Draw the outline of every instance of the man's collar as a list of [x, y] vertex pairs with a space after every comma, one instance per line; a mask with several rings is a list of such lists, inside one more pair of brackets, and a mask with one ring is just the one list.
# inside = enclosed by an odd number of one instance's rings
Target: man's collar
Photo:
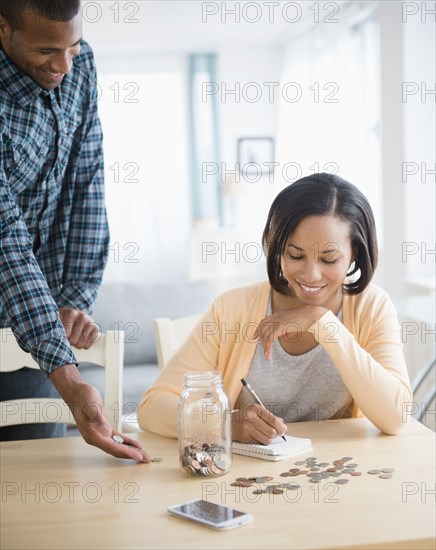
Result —
[[23, 107], [28, 104], [39, 95], [42, 94], [46, 95], [48, 92], [35, 83], [31, 78], [14, 64], [0, 47], [0, 72], [1, 76], [0, 85], [4, 87], [9, 94]]

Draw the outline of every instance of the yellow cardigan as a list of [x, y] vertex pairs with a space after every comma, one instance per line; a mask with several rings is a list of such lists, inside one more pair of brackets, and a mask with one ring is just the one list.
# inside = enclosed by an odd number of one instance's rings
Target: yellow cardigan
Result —
[[[395, 309], [386, 292], [375, 285], [369, 285], [364, 292], [356, 296], [343, 295], [343, 324], [330, 310], [308, 329], [331, 358], [353, 398], [353, 417], [365, 415], [374, 425], [387, 434], [397, 434], [404, 425], [403, 403], [411, 402], [413, 398], [402, 348], [399, 325]], [[248, 374], [257, 344], [252, 335], [259, 322], [265, 318], [271, 288], [268, 280], [245, 287], [233, 289], [217, 297], [199, 321], [183, 345], [162, 371], [152, 388], [145, 392], [138, 411], [138, 420], [141, 428], [169, 437], [177, 437], [177, 400], [183, 388], [183, 374], [190, 371], [218, 369], [222, 373], [224, 385], [233, 407], [241, 390], [240, 379]]]

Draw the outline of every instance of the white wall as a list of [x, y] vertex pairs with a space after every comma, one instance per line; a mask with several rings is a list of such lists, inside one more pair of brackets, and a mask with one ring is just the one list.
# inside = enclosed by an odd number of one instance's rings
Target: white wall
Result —
[[[224, 203], [230, 223], [227, 232], [195, 232], [190, 235], [190, 191], [187, 134], [171, 135], [171, 122], [161, 113], [163, 123], [158, 132], [150, 135], [150, 126], [141, 111], [131, 105], [129, 116], [122, 118], [119, 105], [112, 105], [108, 117], [118, 117], [123, 130], [115, 138], [106, 131], [107, 165], [136, 159], [121, 152], [127, 147], [144, 166], [139, 187], [115, 186], [108, 181], [108, 206], [114, 240], [123, 244], [139, 239], [141, 246], [140, 265], [114, 263], [115, 250], [105, 276], [107, 281], [150, 281], [209, 277], [226, 278], [226, 284], [243, 276], [247, 280], [263, 276], [263, 260], [253, 263], [242, 254], [243, 245], [255, 241], [260, 242], [260, 236], [269, 206], [278, 189], [266, 179], [254, 183], [245, 181], [225, 187]], [[189, 52], [218, 52], [217, 79], [221, 89], [256, 82], [264, 93], [260, 101], [250, 103], [242, 93], [239, 103], [230, 95], [219, 101], [220, 153], [227, 169], [234, 170], [237, 159], [237, 138], [253, 136], [276, 136], [279, 124], [278, 101], [270, 102], [263, 82], [279, 82], [286, 44], [307, 28], [278, 21], [271, 25], [264, 19], [260, 24], [220, 22], [220, 14], [206, 24], [202, 21], [200, 2], [142, 2], [137, 25], [115, 24], [109, 2], [101, 2], [102, 18], [85, 26], [85, 36], [94, 47], [100, 73], [112, 73], [115, 66], [127, 71], [135, 58], [159, 68], [164, 51], [173, 59], [177, 58], [181, 71], [186, 71], [186, 57]], [[427, 254], [422, 262], [423, 242], [428, 250], [433, 248], [434, 206], [434, 178], [430, 175], [421, 183], [422, 171], [402, 182], [403, 162], [425, 163], [428, 170], [434, 162], [434, 96], [428, 95], [425, 103], [420, 100], [420, 91], [403, 103], [400, 92], [404, 81], [434, 84], [434, 24], [430, 15], [422, 22], [423, 5], [431, 8], [435, 2], [404, 3], [396, 1], [374, 3], [379, 9], [381, 26], [382, 70], [383, 194], [386, 242], [378, 281], [391, 293], [400, 294], [409, 287], [403, 285], [404, 279], [429, 280], [434, 272], [434, 256]], [[239, 257], [221, 251], [204, 263], [203, 242], [227, 243], [230, 250], [239, 242]], [[187, 105], [183, 90], [179, 87], [169, 91], [179, 101], [174, 113], [180, 120], [187, 117]], [[155, 196], [156, 187], [164, 185], [176, 208]], [[403, 246], [408, 242], [417, 244], [416, 253], [403, 262]], [[419, 12], [402, 22], [403, 4], [415, 5]], [[155, 151], [161, 151], [169, 160], [155, 167]], [[311, 159], [307, 148], [300, 153], [309, 162], [335, 159], [330, 157]], [[136, 139], [132, 149], [129, 144], [134, 126], [144, 138]], [[173, 256], [157, 244], [162, 237], [173, 252]], [[150, 103], [156, 90], [147, 90], [142, 96]], [[145, 200], [139, 190], [141, 185], [149, 190], [149, 198]], [[296, 148], [285, 154], [285, 160], [293, 160]], [[335, 33], [336, 25], [324, 25], [325, 30]], [[354, 3], [354, 9], [371, 3]], [[177, 237], [175, 246], [170, 237], [171, 233]], [[336, 106], [316, 105], [319, 109]], [[174, 169], [174, 158], [179, 168]]]
[[283, 49], [279, 46], [243, 46], [227, 45], [219, 48], [217, 52], [218, 58], [218, 79], [223, 91], [226, 86], [228, 90], [235, 88], [236, 82], [240, 85], [241, 93], [235, 102], [235, 97], [230, 94], [220, 99], [221, 151], [222, 158], [230, 167], [237, 161], [237, 141], [238, 137], [276, 136], [278, 121], [278, 101], [272, 102], [265, 82], [280, 82], [280, 77], [283, 53]]
[[[435, 205], [434, 174], [423, 175], [420, 167], [423, 162], [427, 169], [435, 170], [435, 111], [434, 94], [428, 94], [423, 100], [421, 96], [423, 86], [435, 90], [435, 53], [434, 16], [427, 16], [423, 23], [423, 6], [434, 9], [434, 2], [413, 3], [391, 2], [379, 2], [379, 12], [381, 31], [381, 66], [383, 191], [386, 243], [382, 265], [382, 284], [393, 296], [399, 298], [406, 293], [423, 292], [434, 288], [435, 254], [425, 254], [426, 249], [434, 249]], [[419, 167], [417, 174], [408, 176], [404, 174], [405, 163], [413, 163], [410, 168]], [[419, 91], [414, 95], [403, 95], [405, 83], [412, 89], [416, 87]], [[405, 6], [418, 9], [416, 15], [406, 15]], [[421, 177], [427, 179], [423, 183]]]
[[[240, 137], [271, 137], [276, 139], [278, 120], [278, 101], [272, 101], [264, 82], [279, 83], [282, 59], [282, 48], [278, 46], [250, 46], [224, 45], [217, 50], [218, 62], [217, 69], [219, 130], [221, 159], [220, 176], [223, 186], [223, 205], [227, 228], [197, 228], [191, 234], [191, 265], [190, 274], [193, 279], [209, 278], [214, 280], [218, 291], [242, 283], [266, 277], [263, 256], [260, 249], [261, 235], [270, 204], [275, 194], [274, 187], [267, 176], [257, 181], [251, 181], [243, 175], [232, 175], [238, 168], [237, 142]], [[230, 91], [236, 89], [236, 95]]]
[[[407, 96], [404, 106], [404, 161], [410, 163], [407, 167], [409, 171], [404, 183], [406, 228], [405, 235], [408, 249], [412, 254], [406, 256], [406, 277], [411, 281], [434, 285], [435, 275], [435, 254], [425, 254], [425, 249], [435, 250], [435, 186], [436, 178], [435, 174], [426, 174], [425, 170], [435, 170], [436, 133], [435, 84], [436, 51], [435, 16], [425, 15], [422, 5], [417, 5], [419, 12], [408, 16], [404, 25], [404, 48], [403, 52], [404, 66], [404, 81], [408, 83], [408, 89], [416, 93]], [[435, 2], [426, 2], [427, 7], [435, 9]], [[425, 90], [434, 90], [426, 95]], [[418, 170], [415, 175], [410, 172]]]

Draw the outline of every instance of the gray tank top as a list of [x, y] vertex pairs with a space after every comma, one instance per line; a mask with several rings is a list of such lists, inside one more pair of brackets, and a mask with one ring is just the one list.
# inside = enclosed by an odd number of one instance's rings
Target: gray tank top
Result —
[[[246, 378], [266, 408], [286, 422], [313, 421], [350, 417], [352, 408], [352, 396], [343, 382], [341, 376], [324, 349], [319, 344], [308, 352], [298, 356], [289, 355], [282, 347], [278, 339], [273, 342], [272, 352], [270, 361], [265, 361], [262, 344], [258, 341], [249, 373]], [[246, 389], [242, 389], [235, 406], [243, 411], [247, 405], [255, 401]], [[270, 296], [267, 315], [271, 315], [271, 298]], [[342, 309], [337, 317], [342, 322]]]

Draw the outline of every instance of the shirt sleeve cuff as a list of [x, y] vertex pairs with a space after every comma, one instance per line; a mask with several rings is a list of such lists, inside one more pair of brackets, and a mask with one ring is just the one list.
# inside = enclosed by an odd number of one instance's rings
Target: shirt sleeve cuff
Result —
[[90, 284], [70, 284], [64, 286], [57, 304], [59, 308], [67, 307], [81, 310], [88, 314], [91, 314], [97, 294], [98, 286]]
[[78, 367], [78, 362], [67, 340], [53, 336], [55, 337], [40, 342], [37, 348], [36, 352], [32, 353], [32, 356], [47, 377], [56, 369], [69, 364], [74, 364]]

